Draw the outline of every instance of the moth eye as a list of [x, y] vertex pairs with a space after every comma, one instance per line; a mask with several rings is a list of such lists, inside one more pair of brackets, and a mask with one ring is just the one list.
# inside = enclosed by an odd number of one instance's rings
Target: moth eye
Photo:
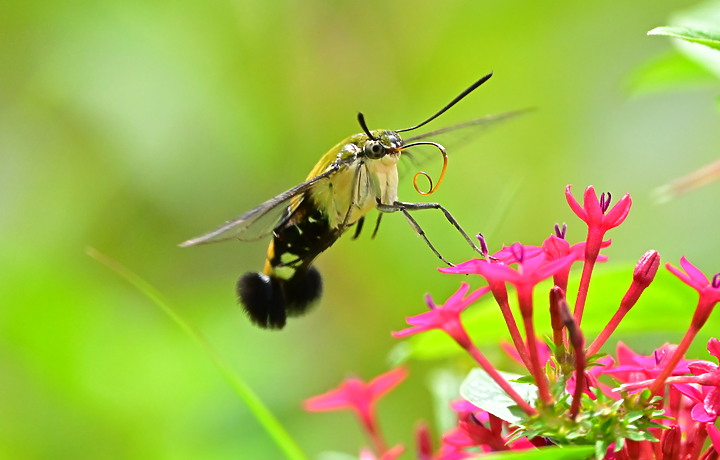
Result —
[[381, 143], [377, 142], [370, 141], [365, 144], [364, 150], [366, 156], [370, 158], [375, 159], [382, 157], [385, 153], [385, 149]]

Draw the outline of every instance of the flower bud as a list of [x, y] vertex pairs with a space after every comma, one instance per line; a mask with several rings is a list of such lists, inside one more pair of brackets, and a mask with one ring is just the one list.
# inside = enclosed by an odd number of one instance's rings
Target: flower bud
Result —
[[658, 252], [654, 250], [648, 251], [641, 257], [636, 265], [633, 275], [633, 282], [640, 284], [644, 288], [648, 286], [653, 280], [659, 268], [660, 257]]

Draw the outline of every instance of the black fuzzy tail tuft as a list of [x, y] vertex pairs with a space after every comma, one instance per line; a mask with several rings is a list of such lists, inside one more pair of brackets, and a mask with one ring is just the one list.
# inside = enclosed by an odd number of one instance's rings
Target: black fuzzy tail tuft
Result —
[[317, 269], [311, 267], [306, 270], [297, 271], [294, 277], [289, 280], [285, 280], [260, 273], [248, 272], [239, 279], [237, 289], [239, 300], [252, 323], [262, 328], [269, 329], [282, 329], [285, 325], [287, 316], [295, 317], [306, 313], [315, 301], [320, 297], [322, 290], [322, 279]]
[[287, 303], [286, 307], [287, 315], [294, 317], [305, 314], [316, 300], [318, 300], [322, 292], [322, 279], [318, 270], [314, 267], [310, 267], [306, 270], [296, 272], [293, 278], [285, 282], [284, 288], [285, 298]]
[[248, 272], [239, 279], [237, 286], [237, 291], [240, 302], [253, 323], [261, 328], [270, 329], [282, 329], [286, 324], [285, 299], [280, 280], [271, 277], [262, 273]]

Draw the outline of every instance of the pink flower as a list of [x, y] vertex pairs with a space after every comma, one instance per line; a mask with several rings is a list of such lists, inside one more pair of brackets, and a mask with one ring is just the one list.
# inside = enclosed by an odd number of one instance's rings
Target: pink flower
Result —
[[628, 214], [632, 203], [630, 196], [626, 194], [610, 209], [611, 196], [610, 193], [603, 193], [599, 200], [593, 186], [587, 187], [584, 194], [584, 206], [581, 206], [573, 196], [571, 192], [571, 185], [568, 185], [565, 192], [566, 198], [570, 207], [575, 214], [588, 225], [589, 233], [598, 233], [603, 234], [610, 229], [618, 226], [624, 221]]
[[567, 185], [565, 193], [567, 201], [573, 212], [588, 225], [588, 230], [584, 254], [585, 262], [577, 297], [576, 297], [574, 314], [577, 324], [581, 323], [594, 264], [598, 261], [599, 252], [602, 247], [604, 235], [608, 230], [621, 224], [627, 216], [632, 203], [628, 193], [610, 210], [611, 195], [603, 193], [598, 201], [593, 185], [587, 188], [584, 195], [584, 207], [579, 204], [570, 191], [572, 185]]
[[[618, 365], [612, 368], [604, 370], [603, 373], [609, 374], [621, 382], [626, 383], [630, 383], [648, 380], [657, 377], [664, 369], [677, 347], [676, 345], [666, 344], [659, 348], [653, 351], [651, 355], [646, 356], [637, 354], [622, 342], [618, 342], [616, 350]], [[684, 360], [679, 362], [672, 372], [672, 375], [682, 375], [687, 374], [689, 370], [687, 365], [688, 361]]]
[[435, 329], [443, 330], [465, 348], [470, 347], [470, 340], [460, 320], [460, 314], [469, 306], [489, 291], [488, 287], [479, 288], [466, 296], [469, 289], [469, 283], [462, 283], [459, 289], [442, 305], [436, 305], [429, 294], [426, 298], [430, 311], [414, 316], [405, 319], [412, 327], [392, 333], [393, 337], [400, 338]]
[[[445, 273], [470, 274], [478, 274], [486, 278], [495, 294], [498, 285], [507, 282], [513, 284], [516, 288], [519, 307], [526, 333], [525, 347], [527, 348], [527, 360], [523, 356], [525, 351], [521, 349], [520, 340], [511, 329], [513, 340], [537, 385], [540, 399], [549, 405], [552, 399], [549, 388], [547, 377], [544, 373], [536, 352], [536, 339], [533, 321], [533, 291], [536, 284], [561, 272], [565, 272], [576, 259], [575, 254], [571, 252], [555, 260], [549, 260], [544, 250], [540, 250], [536, 247], [522, 245], [518, 243], [504, 249], [500, 255], [502, 259], [498, 260], [492, 260], [474, 259], [453, 267], [439, 269]], [[517, 268], [509, 267], [510, 263], [517, 263]], [[503, 313], [510, 327], [510, 323], [506, 313]]]
[[[685, 384], [680, 384], [674, 385], [677, 389], [690, 398], [696, 403], [691, 412], [692, 419], [699, 422], [714, 422], [720, 414], [720, 368], [718, 365], [708, 361], [693, 361], [688, 364], [689, 371], [696, 377], [693, 382], [702, 385], [701, 391], [695, 387]], [[711, 338], [707, 344], [707, 348], [711, 355], [720, 359], [720, 341], [715, 338]]]
[[389, 449], [382, 454], [378, 458], [373, 452], [368, 449], [363, 449], [360, 453], [359, 460], [397, 460], [404, 451], [404, 448], [401, 444]]
[[654, 394], [658, 394], [670, 374], [671, 368], [680, 361], [687, 351], [698, 332], [704, 325], [713, 309], [720, 299], [720, 274], [716, 274], [711, 281], [683, 256], [679, 262], [684, 272], [668, 264], [667, 268], [682, 281], [697, 291], [699, 295], [699, 299], [689, 327], [664, 372], [659, 375], [650, 390]]
[[720, 274], [716, 274], [711, 281], [698, 269], [684, 257], [680, 257], [681, 270], [669, 264], [666, 265], [667, 269], [686, 284], [694, 289], [699, 293], [698, 310], [693, 320], [694, 323], [698, 322], [697, 327], [701, 327], [704, 323], [714, 307], [720, 300]]
[[399, 367], [379, 376], [367, 383], [355, 378], [346, 379], [338, 388], [317, 396], [309, 398], [304, 403], [305, 409], [312, 412], [319, 411], [329, 411], [343, 409], [355, 410], [363, 418], [368, 418], [372, 412], [374, 403], [404, 380], [408, 376], [405, 368]]
[[[460, 274], [478, 274], [487, 279], [490, 284], [508, 282], [512, 284], [520, 291], [528, 292], [538, 283], [568, 268], [577, 258], [572, 251], [557, 259], [549, 259], [543, 249], [535, 246], [526, 246], [515, 244], [500, 251], [493, 256], [498, 260], [473, 259], [452, 267], [438, 269], [443, 273]], [[509, 267], [514, 263], [518, 263], [518, 268]]]
[[355, 412], [375, 445], [376, 451], [381, 453], [386, 452], [385, 445], [381, 438], [375, 421], [374, 406], [379, 399], [395, 387], [407, 377], [406, 369], [399, 367], [379, 376], [367, 383], [357, 378], [346, 379], [339, 387], [328, 392], [305, 400], [304, 408], [309, 411], [329, 411], [343, 409], [349, 409]]
[[[708, 401], [710, 395], [707, 387], [698, 388], [690, 384], [684, 383], [676, 383], [671, 385], [690, 399], [694, 404], [690, 412], [692, 420], [703, 423], [709, 422], [713, 422], [718, 418], [716, 397]], [[708, 402], [712, 404], [705, 404]]]
[[436, 305], [428, 294], [426, 301], [431, 311], [414, 316], [406, 318], [407, 322], [414, 327], [391, 333], [393, 337], [399, 338], [435, 329], [441, 329], [449, 335], [474, 358], [478, 363], [518, 405], [525, 413], [535, 413], [534, 409], [523, 399], [497, 371], [490, 362], [472, 342], [460, 320], [460, 314], [480, 297], [490, 291], [490, 287], [479, 288], [466, 296], [470, 286], [466, 283], [462, 283], [460, 288], [442, 305]]
[[715, 451], [720, 453], [720, 430], [712, 423], [707, 423], [706, 426], [707, 432], [710, 438]]

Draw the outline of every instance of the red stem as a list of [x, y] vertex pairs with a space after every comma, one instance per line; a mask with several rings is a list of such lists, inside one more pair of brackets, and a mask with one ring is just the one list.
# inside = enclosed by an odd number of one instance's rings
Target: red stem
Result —
[[669, 360], [650, 388], [651, 394], [656, 395], [660, 394], [664, 384], [679, 362], [684, 356], [695, 337], [698, 331], [698, 330], [692, 327], [687, 332]]
[[504, 319], [507, 325], [511, 339], [524, 365], [529, 369], [530, 367], [530, 361], [527, 349], [524, 344], [522, 337], [508, 302], [507, 291], [503, 283], [499, 283], [499, 286], [491, 284], [491, 291], [499, 306]]
[[552, 405], [552, 398], [549, 391], [549, 384], [542, 365], [540, 363], [537, 351], [537, 343], [532, 316], [533, 310], [532, 289], [522, 286], [518, 286], [517, 289], [518, 302], [520, 309], [526, 334], [526, 345], [529, 352], [530, 364], [528, 368], [532, 375], [538, 388], [539, 398], [545, 405]]
[[574, 313], [575, 320], [580, 326], [587, 297], [593, 269], [595, 264], [596, 257], [592, 259], [586, 259], [584, 264], [580, 283], [578, 293], [575, 304]]
[[364, 427], [370, 441], [374, 448], [374, 449], [378, 456], [382, 456], [387, 450], [386, 445], [379, 430], [373, 414], [369, 414], [369, 418], [367, 418], [360, 416], [361, 423]]
[[597, 353], [617, 327], [619, 323], [629, 311], [632, 306], [625, 306], [621, 305], [609, 322], [598, 336], [587, 349], [586, 356], [591, 356]]

